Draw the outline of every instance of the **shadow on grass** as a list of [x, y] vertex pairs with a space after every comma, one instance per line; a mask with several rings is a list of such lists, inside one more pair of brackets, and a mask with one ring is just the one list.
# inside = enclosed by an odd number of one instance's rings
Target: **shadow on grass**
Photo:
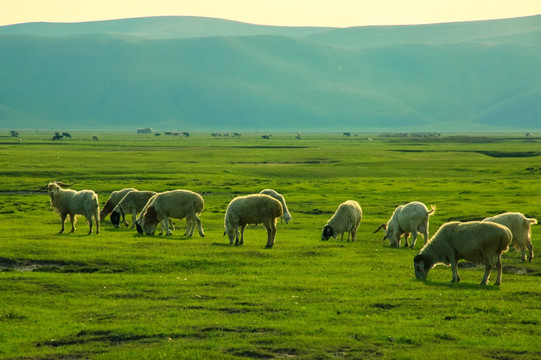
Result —
[[496, 286], [491, 284], [485, 285], [478, 284], [474, 283], [458, 282], [460, 283], [444, 282], [434, 282], [427, 280], [416, 280], [430, 286], [466, 290], [486, 290], [499, 291], [501, 286]]

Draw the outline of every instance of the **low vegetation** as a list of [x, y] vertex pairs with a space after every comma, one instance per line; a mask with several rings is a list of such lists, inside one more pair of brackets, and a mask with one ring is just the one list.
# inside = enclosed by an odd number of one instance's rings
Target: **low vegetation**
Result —
[[[413, 259], [425, 241], [419, 238], [414, 250], [391, 248], [381, 233], [372, 232], [389, 218], [396, 206], [414, 200], [438, 207], [430, 219], [430, 235], [448, 220], [476, 220], [505, 211], [518, 211], [540, 220], [541, 189], [538, 138], [486, 135], [478, 142], [444, 135], [431, 139], [402, 139], [374, 135], [345, 137], [341, 134], [305, 134], [297, 141], [294, 134], [274, 134], [268, 141], [254, 133], [235, 138], [213, 138], [207, 133], [193, 134], [188, 138], [98, 132], [99, 141], [92, 141], [93, 133], [71, 132], [72, 138], [51, 143], [49, 132], [19, 131], [22, 140], [4, 138], [0, 145], [0, 304], [0, 358], [13, 359], [145, 358], [266, 359], [361, 359], [382, 358], [407, 359], [466, 357], [470, 359], [535, 359], [540, 357], [541, 269], [538, 256], [531, 262], [521, 262], [520, 253], [511, 250], [503, 255], [503, 285], [494, 287], [494, 272], [488, 286], [478, 285], [485, 268], [464, 261], [460, 270], [461, 283], [451, 285], [451, 268], [437, 265], [424, 282], [414, 279]], [[75, 184], [72, 188], [96, 190], [102, 207], [111, 191], [127, 187], [157, 191], [187, 189], [200, 193], [206, 202], [201, 218], [206, 236], [184, 236], [185, 221], [176, 221], [172, 236], [144, 236], [129, 228], [114, 229], [107, 217], [99, 234], [87, 235], [87, 225], [81, 216], [74, 234], [58, 234], [59, 220], [51, 208], [47, 194], [39, 188], [56, 179]], [[225, 207], [234, 196], [258, 192], [271, 187], [284, 195], [293, 219], [288, 225], [279, 223], [275, 246], [265, 250], [267, 234], [262, 226], [247, 228], [245, 245], [235, 247], [223, 236]], [[341, 202], [350, 199], [358, 201], [364, 211], [356, 242], [320, 241], [322, 228]], [[533, 225], [534, 252], [541, 248], [540, 230]]]

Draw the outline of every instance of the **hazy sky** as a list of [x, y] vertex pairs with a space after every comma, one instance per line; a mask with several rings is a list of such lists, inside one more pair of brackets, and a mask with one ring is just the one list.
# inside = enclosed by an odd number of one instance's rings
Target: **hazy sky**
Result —
[[150, 16], [177, 15], [213, 17], [267, 25], [312, 26], [323, 26], [344, 27], [369, 25], [416, 24], [506, 18], [541, 14], [541, 0], [0, 0], [0, 25], [39, 21], [56, 22], [76, 22]]

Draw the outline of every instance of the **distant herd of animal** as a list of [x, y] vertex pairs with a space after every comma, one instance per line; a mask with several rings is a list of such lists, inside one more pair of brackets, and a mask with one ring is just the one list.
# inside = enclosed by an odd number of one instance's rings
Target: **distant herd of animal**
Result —
[[[431, 239], [428, 238], [429, 218], [437, 210], [432, 205], [430, 210], [423, 203], [415, 201], [397, 207], [389, 220], [378, 228], [374, 233], [383, 230], [392, 247], [399, 247], [403, 235], [407, 247], [414, 248], [418, 232], [424, 236], [425, 245], [414, 258], [414, 267], [416, 279], [425, 280], [430, 270], [437, 264], [451, 265], [453, 282], [460, 282], [457, 264], [461, 259], [486, 265], [481, 284], [486, 285], [493, 267], [498, 271], [495, 285], [501, 284], [502, 270], [501, 257], [503, 252], [507, 251], [512, 241], [516, 249], [521, 251], [523, 261], [532, 261], [534, 254], [531, 239], [531, 225], [537, 224], [537, 220], [516, 212], [509, 212], [486, 218], [482, 221], [450, 222], [443, 224]], [[50, 182], [47, 187], [53, 209], [59, 214], [61, 221], [60, 233], [64, 232], [64, 223], [69, 214], [71, 225], [71, 232], [75, 232], [74, 223], [77, 215], [84, 215], [89, 223], [89, 234], [93, 233], [93, 220], [96, 225], [96, 233], [99, 233], [100, 222], [109, 214], [114, 227], [118, 227], [121, 221], [128, 226], [125, 215], [132, 213], [132, 226], [141, 234], [154, 235], [157, 225], [161, 224], [161, 234], [171, 235], [172, 219], [186, 219], [186, 235], [192, 236], [196, 226], [201, 237], [205, 236], [200, 218], [204, 205], [203, 196], [188, 190], [175, 190], [158, 193], [127, 188], [112, 192], [101, 212], [97, 194], [91, 190], [74, 191], [62, 182]], [[250, 224], [263, 224], [267, 231], [267, 249], [274, 245], [276, 234], [276, 222], [279, 217], [287, 223], [292, 219], [283, 196], [272, 189], [265, 189], [259, 193], [234, 198], [229, 204], [225, 212], [224, 225], [231, 245], [243, 245], [245, 227]], [[356, 233], [362, 219], [362, 209], [355, 200], [347, 200], [338, 206], [336, 211], [323, 228], [321, 239], [325, 241], [347, 233], [347, 241], [356, 241]], [[407, 240], [413, 235], [410, 246]]]

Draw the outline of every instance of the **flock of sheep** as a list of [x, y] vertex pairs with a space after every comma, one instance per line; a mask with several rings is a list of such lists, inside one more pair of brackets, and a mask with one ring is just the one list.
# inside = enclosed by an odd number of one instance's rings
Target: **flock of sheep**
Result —
[[[382, 229], [393, 247], [399, 247], [403, 235], [406, 246], [414, 247], [418, 232], [424, 236], [425, 245], [414, 258], [415, 277], [425, 281], [430, 270], [437, 264], [451, 265], [453, 282], [461, 281], [457, 270], [458, 260], [463, 260], [485, 264], [485, 272], [481, 284], [486, 285], [491, 271], [495, 267], [498, 273], [495, 285], [501, 284], [502, 269], [501, 256], [513, 241], [516, 248], [522, 252], [523, 262], [528, 251], [528, 262], [533, 260], [533, 247], [531, 241], [531, 224], [537, 224], [537, 220], [516, 212], [503, 213], [480, 221], [460, 222], [449, 222], [441, 226], [432, 238], [428, 241], [429, 218], [437, 210], [432, 205], [430, 211], [422, 202], [412, 202], [397, 207], [388, 222], [381, 225], [374, 233]], [[205, 236], [200, 218], [204, 205], [202, 196], [189, 190], [175, 190], [159, 193], [128, 188], [112, 192], [100, 214], [97, 194], [91, 190], [74, 191], [58, 181], [47, 184], [52, 207], [59, 214], [62, 226], [60, 232], [64, 232], [64, 222], [69, 214], [73, 233], [76, 215], [84, 215], [89, 223], [89, 235], [92, 231], [94, 220], [96, 224], [96, 233], [99, 233], [99, 222], [109, 214], [114, 227], [118, 227], [121, 221], [128, 225], [124, 215], [132, 213], [132, 227], [136, 227], [138, 232], [153, 236], [159, 223], [167, 235], [171, 235], [171, 218], [186, 219], [186, 235], [192, 236], [196, 226], [201, 237]], [[287, 224], [292, 218], [282, 195], [271, 189], [266, 189], [257, 194], [236, 197], [229, 204], [225, 212], [224, 227], [231, 244], [243, 245], [245, 227], [250, 224], [263, 224], [268, 234], [266, 248], [274, 246], [277, 218], [283, 219]], [[362, 209], [356, 201], [348, 200], [341, 204], [323, 228], [321, 239], [326, 240], [347, 234], [347, 241], [356, 241], [356, 233], [362, 219]], [[411, 245], [407, 244], [410, 234], [413, 235]]]

